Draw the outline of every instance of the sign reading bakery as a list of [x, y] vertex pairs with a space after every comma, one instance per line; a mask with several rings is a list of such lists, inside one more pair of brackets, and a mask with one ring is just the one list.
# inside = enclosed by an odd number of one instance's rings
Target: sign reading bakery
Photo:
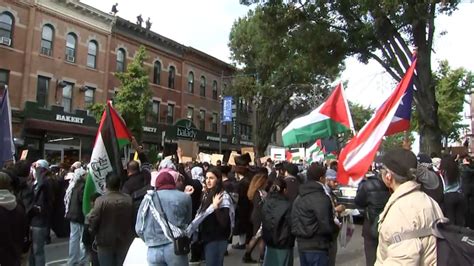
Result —
[[56, 114], [56, 121], [60, 121], [65, 122], [77, 124], [83, 124], [84, 120], [84, 118], [71, 116], [68, 115]]

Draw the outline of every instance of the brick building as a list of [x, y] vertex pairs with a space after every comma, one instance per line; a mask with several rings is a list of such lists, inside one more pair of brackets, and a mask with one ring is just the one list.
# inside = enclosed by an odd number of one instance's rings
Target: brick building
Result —
[[[8, 84], [13, 115], [15, 143], [19, 150], [28, 149], [29, 158], [45, 157], [54, 163], [62, 161], [70, 162], [80, 159], [87, 161], [90, 155], [97, 126], [95, 119], [88, 114], [87, 107], [90, 103], [103, 102], [112, 98], [121, 85], [114, 75], [115, 71], [124, 71], [140, 45], [146, 46], [148, 59], [145, 64], [149, 71], [152, 106], [144, 127], [144, 140], [146, 149], [162, 150], [165, 142], [175, 142], [179, 139], [190, 139], [198, 141], [202, 151], [219, 151], [220, 96], [222, 87], [231, 80], [221, 79], [232, 75], [234, 68], [226, 63], [193, 48], [185, 46], [124, 19], [103, 12], [76, 0], [22, 0], [18, 1], [0, 0], [0, 82]], [[227, 151], [236, 150], [243, 146], [252, 145], [253, 116], [247, 103], [238, 100], [235, 113], [247, 113], [223, 128], [222, 150]], [[181, 134], [179, 129], [184, 127], [194, 132], [191, 136]]]

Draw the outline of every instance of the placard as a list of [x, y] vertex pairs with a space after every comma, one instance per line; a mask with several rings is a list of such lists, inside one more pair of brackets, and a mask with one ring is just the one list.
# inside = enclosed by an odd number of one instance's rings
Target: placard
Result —
[[23, 150], [21, 154], [20, 160], [26, 160], [28, 154], [28, 150]]
[[271, 156], [265, 156], [263, 157], [262, 158], [261, 156], [260, 161], [262, 165], [265, 164], [270, 157]]
[[228, 164], [229, 165], [235, 165], [235, 157], [240, 155], [235, 151], [232, 151], [229, 157]]
[[179, 163], [184, 163], [193, 162], [193, 158], [192, 157], [182, 156], [181, 159], [182, 161]]
[[201, 163], [208, 162], [206, 163], [211, 163], [211, 157], [213, 157], [209, 154], [204, 153], [200, 152], [198, 158], [199, 156], [199, 160]]
[[198, 142], [191, 141], [185, 140], [178, 140], [178, 146], [181, 148], [182, 152], [182, 156], [190, 157], [194, 159], [196, 159], [198, 155], [199, 151], [199, 149]]
[[219, 154], [212, 154], [211, 157], [211, 164], [213, 165], [217, 165], [217, 161], [219, 161], [220, 160], [222, 164], [224, 156], [225, 155]]

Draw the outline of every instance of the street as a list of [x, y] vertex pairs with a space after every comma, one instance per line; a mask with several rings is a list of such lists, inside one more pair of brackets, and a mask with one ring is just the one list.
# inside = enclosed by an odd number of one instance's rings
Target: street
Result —
[[[346, 266], [361, 266], [365, 265], [365, 261], [363, 245], [363, 239], [361, 235], [362, 226], [357, 223], [353, 237], [346, 248], [339, 247], [337, 256], [336, 265]], [[66, 265], [68, 253], [68, 244], [67, 239], [53, 239], [52, 243], [46, 246], [46, 253], [47, 265]], [[242, 265], [241, 259], [244, 253], [244, 250], [238, 250], [229, 248], [229, 256], [225, 256], [224, 265], [234, 266], [238, 265]], [[297, 257], [295, 260], [295, 266], [299, 265], [299, 261]], [[256, 251], [254, 251], [253, 258], [257, 258], [258, 256]], [[257, 264], [246, 264], [249, 265], [259, 265]], [[297, 253], [295, 248], [295, 250], [295, 256]], [[197, 264], [189, 264], [192, 265], [199, 265]]]

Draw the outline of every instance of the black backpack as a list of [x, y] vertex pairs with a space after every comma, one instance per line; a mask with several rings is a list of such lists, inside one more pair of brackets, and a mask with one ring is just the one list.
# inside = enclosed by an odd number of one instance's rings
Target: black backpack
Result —
[[464, 227], [454, 225], [450, 223], [448, 219], [442, 218], [435, 222], [431, 228], [421, 229], [397, 234], [392, 237], [392, 244], [408, 239], [419, 238], [434, 235], [437, 239], [437, 266], [470, 266], [474, 265], [474, 230]]

